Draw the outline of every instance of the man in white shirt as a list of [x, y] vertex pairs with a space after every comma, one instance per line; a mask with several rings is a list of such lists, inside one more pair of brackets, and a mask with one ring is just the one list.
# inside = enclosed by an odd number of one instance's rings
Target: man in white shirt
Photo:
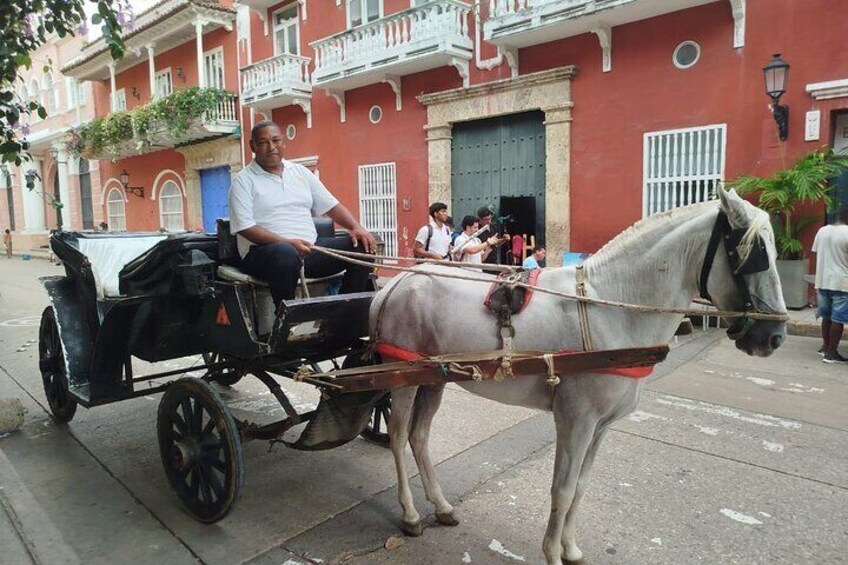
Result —
[[835, 224], [822, 227], [817, 233], [811, 250], [817, 253], [815, 287], [818, 292], [818, 315], [822, 317], [823, 363], [846, 363], [848, 359], [839, 354], [837, 349], [843, 333], [844, 324], [848, 323], [848, 206], [844, 205], [839, 209]]
[[[294, 297], [301, 264], [307, 277], [325, 277], [345, 270], [340, 293], [365, 291], [369, 284], [370, 269], [344, 262], [312, 250], [313, 244], [343, 250], [352, 250], [375, 253], [376, 240], [327, 189], [313, 173], [301, 165], [282, 159], [283, 136], [278, 126], [271, 121], [260, 121], [251, 130], [250, 146], [254, 154], [254, 160], [235, 176], [229, 193], [230, 223], [232, 232], [237, 234], [239, 253], [242, 259], [242, 269], [248, 274], [267, 281], [276, 304]], [[313, 217], [326, 215], [349, 232], [349, 237], [318, 238]]]
[[464, 217], [461, 224], [463, 231], [454, 241], [454, 246], [452, 252], [452, 256], [455, 261], [474, 264], [481, 264], [491, 252], [493, 247], [498, 243], [498, 238], [495, 236], [490, 237], [483, 241], [473, 235], [479, 230], [479, 219], [475, 216], [469, 215]]
[[447, 205], [440, 202], [435, 202], [429, 208], [430, 222], [418, 230], [413, 247], [413, 253], [415, 257], [420, 258], [441, 260], [447, 258], [450, 250], [451, 240], [451, 231], [446, 222], [448, 216]]

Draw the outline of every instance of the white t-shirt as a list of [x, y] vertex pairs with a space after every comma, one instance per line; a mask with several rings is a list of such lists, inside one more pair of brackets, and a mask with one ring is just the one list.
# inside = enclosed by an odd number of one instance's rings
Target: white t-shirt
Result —
[[[443, 257], [447, 256], [451, 241], [451, 232], [447, 225], [443, 224], [441, 228], [436, 225], [435, 221], [431, 219], [429, 224], [433, 229], [428, 251], [439, 255]], [[426, 248], [429, 230], [425, 224], [417, 233], [415, 240], [421, 243]]]
[[848, 292], [848, 225], [839, 224], [822, 227], [817, 233], [811, 250], [817, 253], [816, 266], [815, 288], [818, 289]]
[[465, 249], [482, 244], [481, 243], [481, 239], [467, 234], [463, 233], [458, 236], [454, 242], [454, 246], [453, 257], [455, 261], [474, 264], [482, 264], [482, 251], [480, 251], [473, 253], [463, 250], [463, 245]]
[[[283, 172], [282, 176], [267, 172], [254, 161], [237, 173], [232, 183], [229, 194], [230, 225], [233, 234], [257, 225], [282, 237], [301, 239], [313, 243], [318, 239], [312, 216], [323, 215], [338, 205], [338, 201], [312, 172], [302, 165], [283, 160]], [[238, 234], [237, 238], [239, 252], [243, 259], [254, 244]]]

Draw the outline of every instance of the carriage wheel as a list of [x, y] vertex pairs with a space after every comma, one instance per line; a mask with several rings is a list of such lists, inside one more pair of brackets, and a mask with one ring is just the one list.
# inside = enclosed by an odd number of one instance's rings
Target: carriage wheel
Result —
[[64, 356], [58, 325], [55, 319], [55, 314], [52, 307], [47, 307], [42, 314], [39, 332], [39, 367], [41, 372], [45, 394], [53, 418], [56, 422], [61, 424], [69, 422], [74, 417], [77, 407], [77, 401], [70, 395]]
[[384, 398], [382, 398], [374, 408], [369, 423], [366, 428], [359, 434], [364, 438], [379, 445], [386, 447], [390, 447], [390, 436], [388, 432], [388, 426], [391, 414], [391, 395], [387, 394]]
[[[230, 367], [216, 370], [210, 374], [211, 379], [220, 384], [226, 386], [233, 386], [245, 376], [246, 371], [242, 369], [234, 367]], [[222, 354], [215, 352], [204, 352], [202, 355], [206, 365], [222, 362], [226, 359]]]
[[243, 481], [243, 458], [240, 437], [234, 419], [216, 391], [204, 380], [193, 378], [182, 378], [172, 383], [167, 389], [159, 405], [157, 427], [160, 455], [168, 481], [190, 514], [201, 522], [212, 523], [223, 519], [234, 506], [239, 497]]
[[[388, 424], [391, 412], [391, 395], [387, 393], [373, 408], [370, 420], [367, 426], [360, 434], [361, 437], [379, 445], [387, 447], [390, 445], [390, 437], [388, 431]], [[379, 356], [375, 355], [375, 360], [371, 363], [363, 361], [360, 350], [355, 350], [345, 358], [342, 367], [344, 369], [351, 368], [380, 362]]]

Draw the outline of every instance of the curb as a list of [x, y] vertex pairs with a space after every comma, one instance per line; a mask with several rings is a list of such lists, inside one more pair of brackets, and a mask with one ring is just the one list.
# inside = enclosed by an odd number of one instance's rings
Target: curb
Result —
[[[22, 549], [31, 562], [39, 564], [57, 563], [76, 565], [81, 563], [77, 555], [64, 540], [61, 534], [29, 491], [2, 450], [0, 448], [0, 512], [4, 512], [13, 531], [12, 533], [22, 544]], [[4, 520], [0, 519], [0, 525]]]

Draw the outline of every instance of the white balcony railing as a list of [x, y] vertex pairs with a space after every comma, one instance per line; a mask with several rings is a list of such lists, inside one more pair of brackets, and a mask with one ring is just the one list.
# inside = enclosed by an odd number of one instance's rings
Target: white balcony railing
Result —
[[277, 107], [292, 104], [296, 98], [311, 98], [312, 85], [309, 70], [310, 58], [287, 54], [281, 54], [248, 66], [242, 69], [242, 89], [241, 93], [242, 103], [246, 105]]
[[489, 18], [506, 16], [510, 14], [528, 12], [541, 9], [548, 5], [561, 4], [565, 6], [570, 4], [575, 6], [592, 3], [586, 0], [489, 0]]
[[374, 70], [401, 75], [455, 63], [450, 58], [458, 58], [465, 61], [470, 59], [473, 47], [473, 43], [469, 33], [469, 18], [472, 8], [468, 3], [458, 0], [434, 0], [424, 5], [397, 13], [311, 44], [315, 51], [315, 68], [312, 82], [316, 86], [334, 87], [344, 90], [370, 83], [366, 77], [359, 81], [343, 80], [357, 74], [362, 75]]
[[228, 95], [227, 98], [217, 103], [215, 107], [207, 111], [202, 119], [203, 125], [207, 126], [212, 125], [225, 124], [229, 126], [234, 122], [239, 122], [237, 98], [235, 95]]

